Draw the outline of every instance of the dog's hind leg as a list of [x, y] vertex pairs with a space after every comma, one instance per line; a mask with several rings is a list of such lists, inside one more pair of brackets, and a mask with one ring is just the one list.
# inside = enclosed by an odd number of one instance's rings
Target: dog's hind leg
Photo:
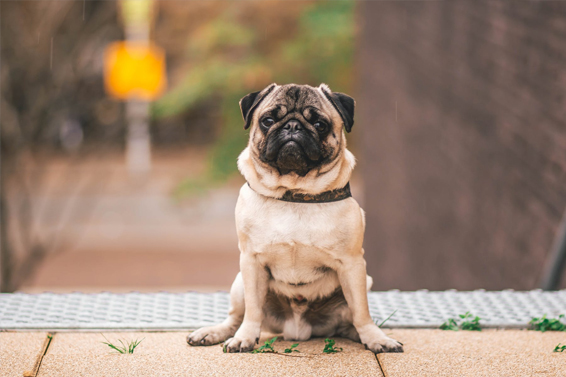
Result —
[[[310, 321], [313, 322], [313, 336], [320, 337], [329, 337], [336, 336], [350, 339], [356, 342], [360, 342], [360, 336], [353, 324], [351, 309], [349, 308], [343, 295], [339, 294], [332, 297], [333, 299], [327, 302], [322, 310], [318, 310], [325, 314], [318, 319], [316, 316], [311, 315]], [[368, 274], [366, 277], [366, 287], [369, 292], [373, 284], [373, 280]]]
[[336, 331], [336, 335], [340, 337], [346, 338], [356, 342], [360, 342], [360, 337], [357, 331], [353, 325], [354, 324], [343, 324], [343, 325], [339, 327]]
[[223, 342], [234, 335], [241, 324], [243, 319], [245, 310], [243, 281], [240, 273], [239, 272], [231, 287], [230, 294], [230, 308], [228, 318], [220, 324], [213, 326], [201, 328], [191, 333], [187, 336], [187, 342], [193, 346], [205, 346], [217, 344]]

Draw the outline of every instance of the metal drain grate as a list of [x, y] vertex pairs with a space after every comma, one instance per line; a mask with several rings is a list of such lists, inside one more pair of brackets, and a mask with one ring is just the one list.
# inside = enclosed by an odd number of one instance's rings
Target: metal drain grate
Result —
[[[0, 294], [0, 329], [11, 330], [23, 329], [72, 330], [117, 329], [169, 330], [192, 329], [219, 323], [226, 318], [229, 307], [229, 294], [224, 292], [210, 294], [193, 292], [183, 293], [139, 293], [117, 294], [108, 293], [90, 294], [75, 293], [67, 294]], [[525, 328], [532, 318], [546, 314], [551, 317], [566, 313], [566, 291], [545, 292], [540, 290], [524, 292], [507, 291], [491, 292], [480, 291], [466, 292], [449, 291], [441, 292], [418, 291], [414, 292], [387, 291], [387, 292], [369, 292], [370, 313], [375, 320], [381, 321], [397, 310], [395, 314], [384, 327], [423, 328], [436, 328], [448, 318], [468, 311], [482, 318], [481, 322], [483, 327]]]
[[384, 327], [425, 328], [437, 328], [447, 319], [468, 312], [481, 318], [482, 327], [509, 328], [526, 328], [533, 317], [539, 317], [545, 314], [550, 317], [554, 317], [560, 314], [566, 314], [566, 290], [549, 292], [538, 290], [522, 292], [510, 291], [485, 291], [481, 290], [466, 292], [451, 291], [431, 292], [423, 290], [414, 292], [389, 291], [385, 292], [370, 292], [369, 297], [370, 312], [373, 318], [381, 320], [387, 317], [396, 310], [395, 314]]

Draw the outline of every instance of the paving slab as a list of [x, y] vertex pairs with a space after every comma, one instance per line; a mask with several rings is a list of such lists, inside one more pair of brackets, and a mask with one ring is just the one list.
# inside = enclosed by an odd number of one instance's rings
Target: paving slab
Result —
[[278, 341], [273, 346], [281, 354], [224, 354], [220, 346], [200, 347], [192, 347], [186, 344], [186, 332], [149, 332], [103, 333], [109, 341], [144, 339], [132, 355], [120, 355], [101, 343], [105, 340], [101, 333], [57, 333], [54, 338], [43, 360], [39, 377], [76, 376], [134, 376], [138, 377], [151, 376], [231, 376], [312, 376], [316, 375], [333, 376], [383, 376], [374, 355], [360, 344], [348, 340], [336, 338], [337, 346], [342, 347], [344, 351], [333, 354], [323, 354], [324, 342], [322, 338], [300, 343], [298, 348], [301, 352], [287, 355], [282, 352], [294, 342]]
[[386, 330], [386, 333], [404, 344], [405, 354], [379, 354], [378, 359], [386, 377], [441, 376], [504, 376], [547, 376], [566, 377], [566, 353], [554, 353], [553, 349], [559, 343], [566, 344], [566, 332], [540, 332], [524, 330], [486, 330], [479, 332], [467, 331], [417, 330]]
[[24, 372], [33, 370], [36, 361], [42, 349], [47, 336], [47, 332], [25, 332], [21, 333], [9, 332], [0, 332], [0, 376], [5, 377], [23, 376]]

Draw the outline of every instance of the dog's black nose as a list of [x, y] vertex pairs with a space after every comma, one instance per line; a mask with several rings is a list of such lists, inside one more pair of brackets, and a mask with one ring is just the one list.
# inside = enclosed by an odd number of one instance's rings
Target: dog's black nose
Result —
[[299, 121], [295, 120], [290, 120], [285, 124], [283, 128], [292, 132], [302, 130], [303, 128], [302, 124]]

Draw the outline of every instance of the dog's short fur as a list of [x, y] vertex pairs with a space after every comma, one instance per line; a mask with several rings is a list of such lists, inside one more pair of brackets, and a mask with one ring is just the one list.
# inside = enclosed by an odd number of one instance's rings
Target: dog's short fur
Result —
[[239, 101], [246, 127], [250, 129], [249, 143], [238, 159], [238, 166], [248, 183], [241, 188], [236, 210], [236, 221], [240, 252], [240, 272], [232, 285], [229, 317], [220, 325], [198, 329], [186, 338], [191, 345], [210, 345], [223, 342], [227, 352], [246, 352], [252, 350], [258, 341], [261, 329], [274, 333], [282, 333], [285, 339], [304, 340], [314, 337], [340, 336], [363, 342], [372, 352], [402, 352], [401, 344], [385, 335], [372, 320], [368, 310], [367, 293], [373, 281], [367, 276], [362, 244], [365, 225], [364, 212], [353, 198], [327, 203], [300, 203], [277, 200], [288, 190], [308, 194], [316, 194], [344, 187], [349, 181], [356, 160], [347, 149], [344, 129], [349, 132], [353, 127], [354, 100], [347, 95], [332, 92], [325, 84], [315, 87], [291, 84], [281, 86], [272, 84], [260, 92], [251, 93]]

